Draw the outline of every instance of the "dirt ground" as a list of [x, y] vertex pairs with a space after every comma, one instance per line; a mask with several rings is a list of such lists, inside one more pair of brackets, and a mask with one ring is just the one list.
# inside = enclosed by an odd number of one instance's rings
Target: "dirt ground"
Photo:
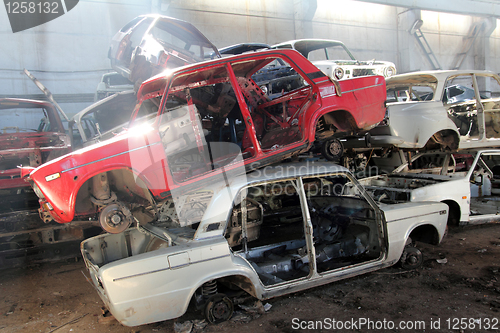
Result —
[[[424, 252], [425, 261], [423, 267], [414, 271], [406, 272], [394, 267], [294, 294], [265, 301], [272, 306], [267, 312], [260, 314], [245, 311], [238, 306], [232, 320], [218, 325], [196, 326], [191, 332], [293, 332], [297, 329], [321, 328], [320, 323], [324, 325], [323, 330], [342, 332], [500, 332], [500, 224], [451, 230], [440, 246], [417, 245]], [[190, 311], [182, 317], [174, 320], [136, 327], [124, 327], [111, 317], [102, 317], [102, 304], [96, 292], [83, 275], [87, 271], [82, 261], [76, 258], [70, 262], [46, 264], [35, 267], [0, 271], [0, 332], [137, 332], [174, 332], [174, 325], [183, 323], [189, 325], [189, 320], [202, 319], [201, 312]], [[335, 330], [329, 328], [340, 328], [340, 323], [344, 329]], [[254, 304], [252, 299], [245, 304]]]

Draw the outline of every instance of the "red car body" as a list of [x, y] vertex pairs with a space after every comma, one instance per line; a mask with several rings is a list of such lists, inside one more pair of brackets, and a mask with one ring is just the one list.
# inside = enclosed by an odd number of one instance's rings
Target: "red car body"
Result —
[[[293, 50], [272, 50], [214, 60], [182, 67], [152, 78], [143, 83], [138, 92], [138, 102], [132, 116], [132, 127], [111, 139], [66, 155], [33, 170], [25, 169], [24, 175], [31, 171], [28, 178], [39, 197], [42, 208], [59, 223], [71, 222], [77, 215], [98, 216], [104, 229], [110, 232], [121, 232], [133, 221], [142, 223], [161, 218], [162, 211], [170, 208], [161, 205], [169, 196], [182, 195], [184, 189], [191, 189], [232, 172], [240, 173], [280, 161], [310, 149], [315, 141], [356, 133], [372, 128], [384, 118], [386, 93], [384, 77], [368, 76], [336, 82], [327, 77], [299, 53]], [[271, 100], [251, 77], [263, 71], [272, 72], [275, 61], [291, 66], [289, 76], [276, 78], [275, 86], [283, 87], [281, 96]]]
[[[66, 154], [71, 151], [71, 145], [70, 138], [66, 133], [58, 111], [53, 104], [44, 101], [12, 98], [0, 98], [0, 105], [0, 196], [3, 206], [0, 212], [10, 212], [30, 208], [30, 204], [32, 191], [29, 185], [20, 176], [18, 166], [22, 165], [33, 167], [37, 167], [49, 160]], [[36, 204], [36, 196], [33, 195]]]

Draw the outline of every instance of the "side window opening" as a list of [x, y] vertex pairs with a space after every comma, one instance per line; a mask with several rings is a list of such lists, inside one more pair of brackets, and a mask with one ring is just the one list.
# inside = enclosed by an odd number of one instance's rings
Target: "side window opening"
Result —
[[264, 285], [270, 285], [289, 281], [309, 275], [310, 269], [307, 252], [303, 218], [300, 206], [300, 199], [295, 186], [291, 181], [284, 181], [260, 185], [247, 188], [240, 193], [232, 211], [225, 236], [233, 250], [246, 258], [256, 271]]
[[201, 174], [216, 170], [227, 165], [253, 156], [253, 152], [245, 150], [243, 146], [244, 134], [246, 129], [239, 104], [225, 67], [221, 67], [203, 72], [195, 72], [178, 78], [173, 82], [168, 98], [166, 107], [161, 116], [159, 131], [168, 161], [170, 171], [176, 181], [181, 182]]
[[396, 102], [426, 101], [432, 100], [434, 96], [434, 88], [430, 86], [424, 85], [418, 85], [412, 86], [407, 85], [403, 86], [391, 87], [387, 89], [387, 102], [391, 103]]
[[359, 192], [359, 188], [354, 184], [343, 174], [333, 176], [303, 179], [306, 192], [313, 231], [317, 270], [320, 273], [380, 258], [382, 251], [380, 241], [380, 225], [376, 217], [375, 211]]
[[[225, 234], [228, 243], [232, 250], [246, 259], [255, 269], [264, 285], [281, 283], [309, 276], [314, 267], [320, 273], [381, 258], [382, 250], [381, 224], [374, 209], [356, 189], [345, 174], [331, 176], [307, 178], [303, 180], [306, 202], [302, 202], [298, 181], [286, 181], [270, 183], [250, 187], [242, 191], [234, 205]], [[307, 244], [308, 233], [304, 231], [312, 227], [312, 242], [315, 253], [314, 262], [311, 262], [311, 249]], [[304, 218], [307, 214], [302, 209], [308, 210], [311, 226]]]
[[300, 111], [307, 109], [310, 102], [312, 89], [304, 78], [298, 74], [290, 64], [281, 58], [277, 58], [252, 75], [252, 79], [266, 96], [266, 101], [257, 105], [253, 105], [250, 109], [257, 136], [260, 140], [262, 149], [272, 149], [287, 145], [302, 140], [302, 134], [298, 127]]
[[478, 86], [479, 93], [484, 114], [485, 134], [486, 138], [500, 138], [500, 84], [495, 77], [487, 75], [476, 75], [476, 79]]
[[448, 107], [448, 117], [454, 122], [458, 129], [461, 136], [465, 136], [473, 138], [479, 138], [479, 126], [477, 112], [477, 107], [473, 83], [471, 75], [460, 75], [447, 80], [443, 96], [443, 104]]

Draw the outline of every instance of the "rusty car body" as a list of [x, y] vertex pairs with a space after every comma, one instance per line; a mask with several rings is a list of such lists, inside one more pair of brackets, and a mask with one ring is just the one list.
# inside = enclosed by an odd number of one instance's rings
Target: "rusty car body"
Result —
[[36, 196], [26, 196], [27, 193], [33, 193], [31, 187], [20, 176], [18, 165], [37, 167], [50, 160], [66, 154], [71, 151], [71, 141], [65, 130], [64, 126], [58, 111], [50, 102], [34, 100], [11, 98], [1, 98], [0, 103], [0, 141], [1, 145], [0, 152], [0, 186], [2, 206], [2, 210], [10, 211], [31, 206], [26, 200], [38, 200]]
[[35, 168], [49, 161], [66, 154], [72, 150], [71, 138], [65, 131], [66, 116], [58, 111], [52, 103], [46, 101], [14, 98], [1, 98], [0, 103], [0, 193], [0, 259], [0, 268], [23, 266], [30, 263], [54, 260], [75, 256], [75, 249], [78, 250], [78, 242], [84, 239], [84, 235], [91, 226], [87, 224], [77, 222], [71, 225], [63, 225], [55, 223], [45, 224], [39, 217], [39, 200], [30, 185], [20, 177], [19, 166]]
[[136, 17], [117, 32], [113, 38], [108, 54], [112, 68], [136, 85], [168, 68], [173, 68], [201, 61], [213, 54], [217, 57], [221, 57], [218, 50], [198, 29], [188, 22], [173, 18], [154, 14]]
[[[345, 135], [375, 126], [385, 115], [385, 82], [382, 76], [370, 76], [335, 82], [326, 76], [295, 50], [272, 50], [213, 60], [176, 69], [165, 75], [159, 75], [143, 83], [139, 90], [131, 128], [115, 137], [67, 155], [34, 170], [26, 168], [22, 170], [39, 195], [44, 214], [60, 223], [70, 222], [77, 216], [98, 217], [104, 229], [113, 233], [121, 232], [134, 221], [145, 223], [157, 218], [156, 204], [164, 202], [171, 196], [174, 189], [188, 189], [201, 186], [223, 172], [241, 172], [242, 166], [249, 170], [278, 162], [310, 149], [316, 141], [327, 140], [334, 135]], [[288, 84], [283, 86], [282, 95], [272, 99], [253, 82], [252, 76], [262, 68], [277, 60], [287, 63], [293, 73]]]
[[241, 290], [260, 300], [269, 299], [370, 272], [399, 263], [405, 268], [414, 269], [423, 263], [422, 253], [413, 245], [417, 241], [439, 244], [446, 230], [447, 206], [441, 203], [409, 203], [378, 206], [347, 169], [329, 162], [279, 164], [235, 177], [227, 175], [204, 187], [172, 198], [165, 209], [159, 220], [136, 228], [131, 228], [120, 234], [103, 234], [81, 242], [81, 251], [96, 291], [113, 316], [123, 325], [132, 326], [176, 318], [184, 314], [190, 302], [202, 311], [209, 322], [216, 323], [229, 319], [233, 312], [233, 297], [242, 297]]
[[308, 59], [328, 76], [337, 80], [345, 79], [369, 75], [381, 75], [385, 77], [389, 77], [396, 74], [396, 68], [393, 62], [385, 61], [380, 61], [376, 60], [362, 61], [356, 59], [342, 41], [322, 39], [301, 39], [299, 40], [294, 40], [281, 43], [271, 46], [271, 48], [282, 49], [294, 49], [298, 51]]

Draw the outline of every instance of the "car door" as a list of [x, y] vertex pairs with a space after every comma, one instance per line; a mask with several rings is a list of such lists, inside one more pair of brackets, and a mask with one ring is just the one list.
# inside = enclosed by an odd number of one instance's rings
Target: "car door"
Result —
[[447, 109], [449, 118], [453, 120], [459, 132], [460, 136], [474, 140], [480, 140], [484, 139], [484, 121], [482, 104], [477, 102], [475, 87], [476, 85], [474, 76], [471, 74], [463, 74], [459, 75], [454, 75], [447, 78], [443, 94], [443, 104]]

